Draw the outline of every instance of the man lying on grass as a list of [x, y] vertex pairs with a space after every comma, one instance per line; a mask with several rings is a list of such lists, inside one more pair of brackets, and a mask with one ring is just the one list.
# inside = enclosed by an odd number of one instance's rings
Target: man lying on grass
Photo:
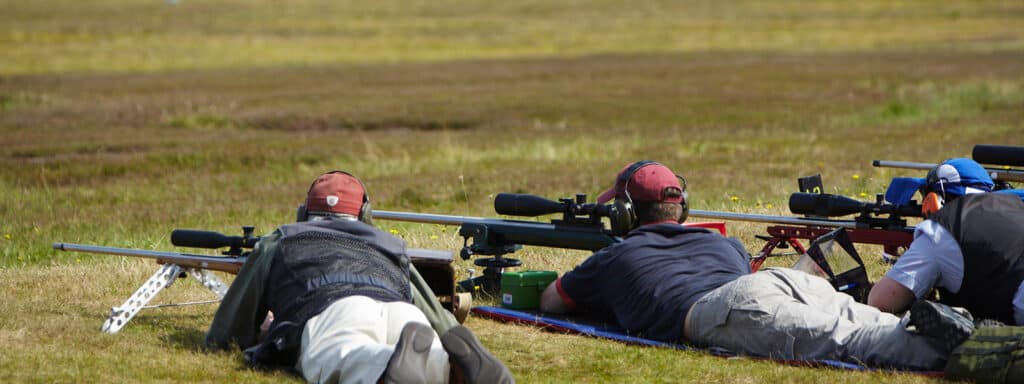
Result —
[[[295, 369], [310, 383], [445, 383], [449, 382], [488, 383], [512, 383], [508, 369], [486, 349], [468, 329], [458, 324], [453, 316], [442, 308], [409, 260], [404, 241], [371, 226], [369, 200], [361, 182], [347, 172], [335, 171], [320, 176], [311, 185], [297, 223], [281, 226], [272, 234], [261, 239], [233, 282], [217, 312], [206, 338], [207, 346], [224, 349], [235, 343], [244, 350], [247, 362], [257, 366]], [[265, 317], [270, 321], [268, 334], [262, 337], [260, 330]]]
[[939, 302], [968, 309], [974, 318], [997, 321], [1011, 325], [1024, 325], [1024, 235], [1024, 205], [1019, 196], [1007, 190], [993, 192], [995, 184], [984, 167], [969, 158], [948, 159], [930, 170], [926, 178], [916, 180], [924, 199], [924, 215], [927, 219], [916, 226], [913, 242], [888, 273], [871, 290], [867, 303], [888, 312], [903, 312], [916, 301], [928, 297], [935, 288], [940, 291]]
[[[880, 367], [921, 370], [942, 370], [955, 343], [926, 334], [910, 332], [897, 316], [854, 301], [850, 296], [836, 291], [827, 280], [797, 270], [770, 268], [751, 274], [748, 254], [737, 240], [700, 228], [681, 226], [688, 214], [686, 181], [661, 164], [644, 160], [627, 166], [618, 174], [614, 186], [598, 198], [599, 204], [615, 199], [630, 205], [635, 218], [632, 230], [618, 243], [596, 252], [581, 264], [548, 286], [542, 294], [540, 306], [543, 311], [557, 313], [576, 311], [606, 317], [633, 333], [656, 340], [726, 348], [734, 352], [785, 360], [838, 360]], [[934, 330], [940, 335], [945, 329]]]

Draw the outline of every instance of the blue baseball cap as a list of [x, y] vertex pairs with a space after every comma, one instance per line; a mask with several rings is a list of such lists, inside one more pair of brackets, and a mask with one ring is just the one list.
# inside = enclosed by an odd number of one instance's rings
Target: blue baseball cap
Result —
[[967, 158], [953, 158], [945, 161], [930, 171], [925, 179], [924, 190], [928, 192], [944, 193], [948, 196], [960, 197], [967, 194], [991, 192], [994, 186], [994, 182], [987, 172], [979, 163]]
[[891, 183], [886, 193], [886, 200], [895, 204], [903, 204], [909, 202], [915, 192], [920, 192], [922, 196], [934, 191], [947, 197], [959, 197], [967, 194], [991, 192], [995, 185], [989, 174], [980, 164], [969, 158], [954, 158], [946, 160], [929, 171], [926, 178], [894, 178]]

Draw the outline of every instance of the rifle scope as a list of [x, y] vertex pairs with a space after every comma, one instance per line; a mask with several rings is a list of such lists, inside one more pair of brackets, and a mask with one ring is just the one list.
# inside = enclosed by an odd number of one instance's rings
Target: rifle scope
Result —
[[513, 216], [537, 216], [562, 213], [566, 216], [566, 221], [577, 221], [572, 218], [579, 216], [606, 217], [615, 219], [616, 214], [612, 205], [604, 205], [593, 203], [585, 203], [586, 195], [577, 195], [575, 201], [569, 197], [555, 201], [540, 196], [528, 194], [500, 193], [495, 197], [494, 205], [496, 213]]
[[880, 202], [872, 203], [860, 201], [844, 196], [828, 194], [805, 193], [799, 192], [791, 195], [789, 202], [789, 208], [792, 213], [825, 217], [831, 217], [855, 214], [887, 214], [899, 216], [922, 217], [921, 207], [915, 204], [901, 205], [884, 204]]
[[185, 229], [176, 229], [171, 232], [171, 243], [176, 246], [197, 248], [216, 249], [229, 247], [233, 250], [239, 250], [242, 248], [253, 248], [260, 238], [252, 236], [253, 227], [243, 227], [244, 236], [230, 236], [212, 231]]
[[972, 158], [979, 163], [1015, 166], [1024, 166], [1024, 147], [1020, 146], [1010, 146], [994, 145], [978, 144], [974, 146], [972, 153]]
[[500, 193], [495, 197], [494, 206], [496, 213], [505, 215], [516, 216], [530, 216], [530, 217], [564, 212], [566, 208], [566, 203], [547, 199], [543, 197], [529, 194]]

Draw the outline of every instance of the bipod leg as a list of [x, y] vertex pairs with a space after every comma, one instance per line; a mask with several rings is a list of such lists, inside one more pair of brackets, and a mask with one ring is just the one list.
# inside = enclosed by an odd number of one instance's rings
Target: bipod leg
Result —
[[162, 290], [170, 286], [176, 279], [181, 272], [181, 267], [174, 264], [163, 264], [159, 270], [153, 275], [139, 288], [120, 306], [112, 308], [109, 316], [101, 327], [102, 332], [111, 334], [116, 333], [123, 327], [151, 300]]
[[776, 248], [785, 248], [788, 246], [792, 247], [795, 251], [792, 255], [801, 255], [807, 252], [806, 250], [797, 238], [791, 237], [770, 237], [764, 240], [768, 241], [757, 256], [751, 258], [750, 264], [751, 268], [751, 272], [757, 272], [762, 265]]
[[213, 292], [220, 300], [227, 294], [228, 286], [214, 274], [211, 271], [204, 269], [191, 268], [187, 271], [205, 287]]
[[767, 243], [766, 243], [759, 254], [755, 257], [751, 258], [750, 265], [751, 272], [757, 272], [761, 266], [771, 254], [774, 249], [781, 244], [784, 239], [775, 237], [767, 239]]
[[785, 240], [790, 244], [788, 245], [792, 246], [795, 251], [796, 255], [801, 255], [807, 252], [806, 249], [798, 239], [793, 237], [790, 237]]

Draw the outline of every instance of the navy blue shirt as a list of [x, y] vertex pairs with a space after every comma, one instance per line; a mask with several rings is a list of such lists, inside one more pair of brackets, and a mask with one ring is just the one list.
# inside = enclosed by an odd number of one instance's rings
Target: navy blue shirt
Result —
[[687, 227], [674, 223], [641, 226], [628, 233], [622, 242], [614, 244], [595, 253], [574, 269], [564, 274], [558, 283], [559, 293], [572, 301], [568, 304], [582, 311], [598, 315], [615, 322], [630, 332], [647, 338], [669, 342], [682, 340], [684, 318], [691, 306], [706, 293], [750, 272], [749, 256], [739, 242], [703, 228]]

